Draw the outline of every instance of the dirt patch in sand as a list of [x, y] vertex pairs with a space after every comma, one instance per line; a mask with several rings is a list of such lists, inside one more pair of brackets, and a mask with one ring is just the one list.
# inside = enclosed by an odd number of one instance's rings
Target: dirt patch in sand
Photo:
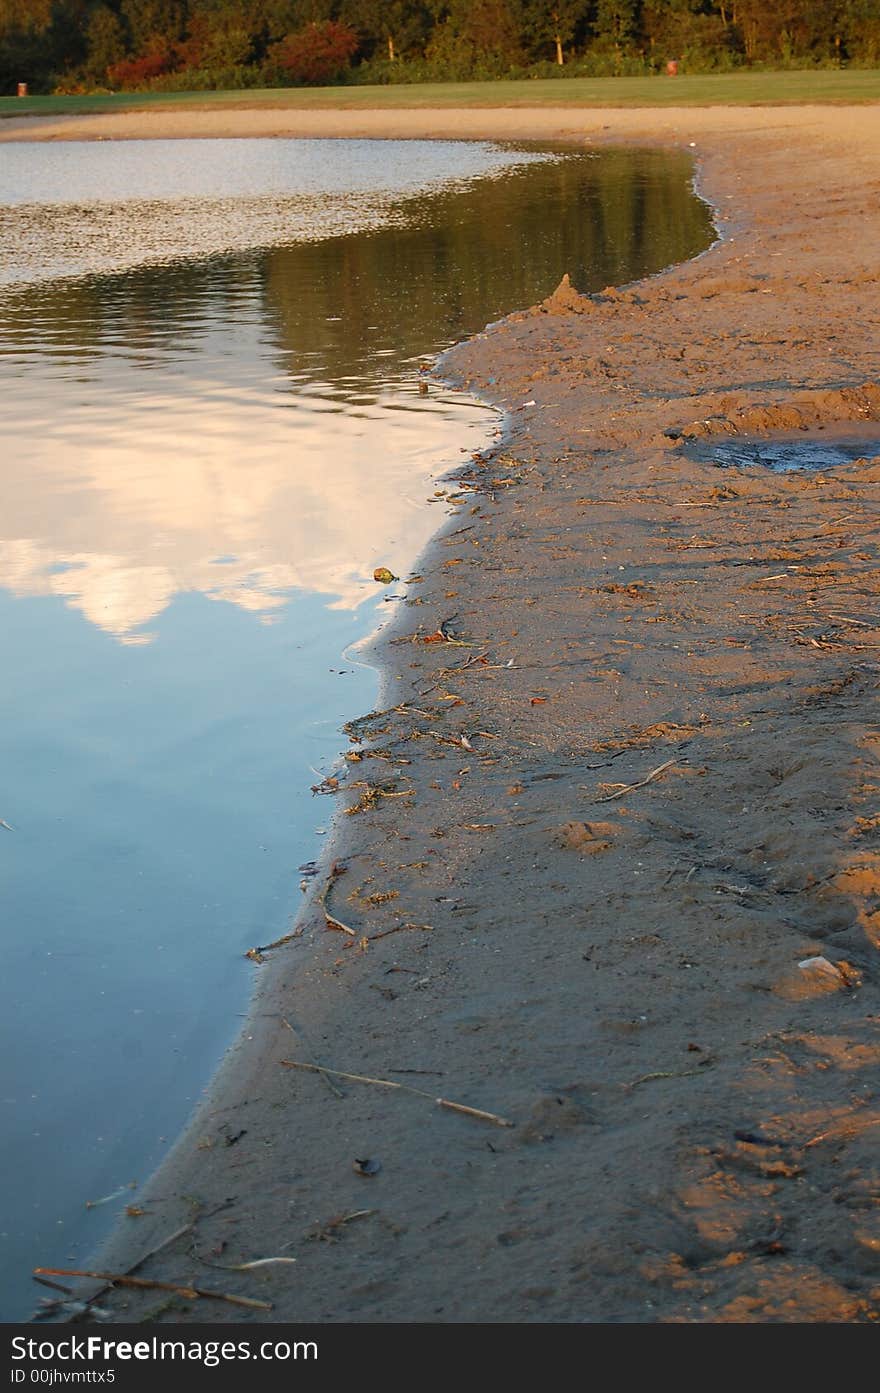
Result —
[[[880, 600], [877, 572], [878, 465], [858, 459], [817, 475], [719, 467], [688, 456], [686, 434], [824, 426], [827, 439], [880, 415], [875, 215], [880, 176], [880, 111], [692, 112], [673, 130], [668, 112], [605, 113], [601, 139], [695, 140], [701, 188], [717, 207], [724, 238], [710, 253], [648, 282], [579, 300], [570, 287], [448, 354], [443, 370], [507, 406], [513, 434], [500, 454], [470, 460], [450, 493], [451, 519], [411, 586], [396, 632], [384, 638], [385, 708], [356, 723], [333, 874], [311, 898], [298, 941], [270, 954], [251, 1024], [194, 1123], [102, 1260], [118, 1271], [184, 1227], [137, 1275], [222, 1289], [272, 1306], [246, 1310], [152, 1291], [104, 1297], [115, 1319], [371, 1321], [859, 1321], [875, 1319], [880, 1292], [879, 1059], [880, 1055], [880, 736], [875, 728]], [[566, 113], [557, 124], [596, 135], [591, 113]], [[472, 113], [469, 134], [494, 134], [489, 113]], [[282, 1255], [298, 1262], [240, 1271], [240, 1264]], [[361, 1079], [288, 1067], [314, 1064]], [[493, 1117], [437, 1106], [439, 1097]]]

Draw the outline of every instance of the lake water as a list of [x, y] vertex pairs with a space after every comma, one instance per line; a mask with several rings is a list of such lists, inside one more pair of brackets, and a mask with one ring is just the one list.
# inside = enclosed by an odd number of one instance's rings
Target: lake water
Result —
[[344, 654], [393, 610], [370, 577], [380, 563], [405, 577], [441, 518], [424, 502], [442, 473], [499, 429], [486, 405], [436, 386], [419, 396], [418, 363], [491, 320], [549, 294], [565, 270], [585, 290], [631, 280], [700, 251], [714, 235], [683, 156], [617, 151], [594, 155], [461, 143], [270, 140], [0, 146], [0, 626], [5, 661], [0, 710], [0, 865], [3, 885], [0, 1088], [0, 1315], [24, 1318], [40, 1296], [28, 1276], [33, 1265], [80, 1265], [168, 1149], [241, 1022], [254, 969], [242, 953], [289, 930], [299, 905], [299, 865], [317, 856], [331, 805], [309, 792], [346, 746], [342, 723], [375, 704], [376, 675]]

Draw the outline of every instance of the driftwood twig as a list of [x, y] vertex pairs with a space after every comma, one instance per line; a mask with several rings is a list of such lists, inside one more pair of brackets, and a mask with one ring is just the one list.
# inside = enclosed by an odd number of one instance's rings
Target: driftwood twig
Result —
[[38, 1267], [33, 1270], [33, 1276], [43, 1275], [87, 1278], [106, 1282], [112, 1286], [123, 1286], [143, 1290], [157, 1290], [166, 1291], [189, 1299], [202, 1298], [218, 1300], [226, 1303], [253, 1309], [272, 1310], [271, 1303], [191, 1286], [164, 1282], [122, 1274], [81, 1269], [59, 1269], [47, 1267]]
[[[160, 1242], [141, 1256], [128, 1268], [123, 1276], [129, 1278], [148, 1262], [184, 1235], [193, 1231], [201, 1220], [210, 1217], [227, 1208], [231, 1201], [226, 1201], [211, 1209], [203, 1212], [168, 1235]], [[105, 1280], [105, 1284], [86, 1299], [84, 1304], [88, 1309], [119, 1282], [119, 1278], [103, 1279], [99, 1277], [98, 1280]], [[47, 1268], [38, 1268], [33, 1270], [33, 1275], [37, 1281], [41, 1280], [41, 1274], [48, 1274], [54, 1270]], [[83, 1275], [78, 1273], [59, 1273], [55, 1275]]]
[[245, 952], [245, 957], [259, 963], [264, 961], [264, 954], [272, 950], [283, 946], [292, 941], [301, 937], [304, 930], [300, 927], [286, 934], [266, 945], [255, 946]]
[[425, 931], [431, 931], [434, 926], [427, 924], [403, 923], [378, 932], [369, 936], [367, 942], [374, 942], [398, 932], [414, 930]]
[[317, 901], [324, 915], [326, 926], [331, 929], [341, 931], [352, 937], [357, 937], [356, 931], [332, 914], [327, 907], [327, 897], [333, 884], [347, 869], [346, 864], [335, 861], [332, 866], [329, 874], [322, 890], [318, 896]]
[[408, 1084], [326, 1068], [318, 1065], [297, 1061], [281, 1060], [280, 1064], [285, 1067], [305, 1070], [347, 1080], [406, 1092], [429, 1099], [439, 1106], [492, 1123], [501, 1127], [513, 1127], [512, 1122], [494, 1113], [478, 1109], [437, 1096]]
[[837, 1125], [813, 1136], [803, 1144], [803, 1149], [808, 1149], [827, 1140], [846, 1140], [858, 1135], [862, 1131], [874, 1126], [880, 1125], [880, 1117], [874, 1117], [869, 1119], [860, 1127], [853, 1128]]
[[623, 786], [615, 792], [595, 799], [596, 803], [602, 803], [615, 800], [633, 791], [646, 786], [658, 778], [661, 774], [680, 761], [676, 757], [669, 760], [649, 773], [644, 779], [629, 785]]
[[658, 1071], [647, 1073], [623, 1085], [626, 1089], [630, 1090], [641, 1084], [652, 1081], [696, 1076], [704, 1072], [703, 1068], [678, 1071]]

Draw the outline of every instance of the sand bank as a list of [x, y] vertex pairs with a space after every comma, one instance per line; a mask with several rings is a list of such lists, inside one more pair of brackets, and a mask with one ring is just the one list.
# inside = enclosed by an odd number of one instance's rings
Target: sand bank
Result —
[[558, 139], [643, 139], [666, 142], [713, 136], [729, 137], [738, 133], [807, 133], [811, 143], [823, 139], [824, 126], [834, 114], [827, 139], [859, 144], [876, 126], [876, 109], [869, 106], [835, 107], [821, 106], [666, 108], [521, 108], [356, 110], [301, 110], [286, 108], [248, 108], [244, 97], [242, 106], [141, 110], [79, 116], [9, 117], [0, 121], [0, 141], [24, 141], [292, 137], [402, 138], [547, 140]]
[[[880, 1058], [880, 865], [876, 729], [880, 462], [867, 460], [809, 476], [720, 469], [694, 452], [742, 427], [864, 437], [866, 456], [880, 454], [875, 217], [880, 176], [880, 107], [666, 112], [500, 112], [424, 113], [224, 113], [211, 133], [467, 135], [694, 142], [701, 188], [718, 209], [723, 239], [709, 254], [643, 284], [585, 299], [565, 292], [458, 347], [443, 368], [508, 408], [515, 431], [501, 455], [466, 467], [445, 529], [409, 590], [396, 632], [381, 643], [386, 708], [356, 727], [368, 742], [341, 795], [340, 875], [325, 883], [331, 929], [314, 894], [296, 942], [267, 955], [252, 1019], [197, 1118], [102, 1261], [120, 1271], [185, 1223], [193, 1226], [139, 1270], [139, 1276], [213, 1286], [271, 1303], [272, 1311], [234, 1312], [243, 1321], [859, 1321], [876, 1315], [880, 1283], [876, 1066]], [[229, 1306], [121, 1291], [107, 1299], [116, 1319], [227, 1320]], [[410, 1085], [423, 1095], [294, 1069], [293, 1061]], [[216, 1272], [266, 1256], [296, 1256], [296, 1266]], [[496, 1115], [511, 1126], [436, 1106], [438, 1095]], [[178, 115], [186, 135], [206, 112]], [[355, 1159], [380, 1162], [377, 1174], [359, 1174]], [[825, 957], [831, 969], [800, 969], [808, 957]]]

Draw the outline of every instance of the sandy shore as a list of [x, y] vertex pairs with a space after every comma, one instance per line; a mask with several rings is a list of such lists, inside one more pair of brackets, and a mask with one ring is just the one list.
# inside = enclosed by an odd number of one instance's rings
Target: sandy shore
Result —
[[876, 130], [877, 108], [863, 105], [848, 107], [817, 106], [669, 108], [521, 108], [362, 110], [299, 110], [287, 108], [247, 108], [245, 98], [241, 107], [161, 109], [59, 117], [11, 117], [0, 120], [0, 141], [54, 141], [144, 139], [310, 137], [553, 140], [637, 140], [670, 143], [740, 134], [803, 133], [811, 149], [816, 140], [843, 141], [850, 151], [854, 144], [873, 148], [871, 136]]
[[[121, 1271], [184, 1225], [188, 1227], [137, 1275], [213, 1287], [272, 1304], [255, 1311], [154, 1293], [104, 1297], [116, 1319], [370, 1321], [862, 1321], [876, 1318], [880, 1293], [877, 1064], [880, 1059], [880, 917], [877, 534], [880, 422], [876, 213], [880, 174], [880, 107], [662, 111], [413, 113], [228, 113], [212, 133], [527, 136], [694, 143], [701, 189], [717, 208], [724, 240], [697, 260], [625, 291], [555, 296], [452, 351], [443, 369], [508, 407], [515, 432], [501, 456], [467, 466], [395, 633], [382, 641], [386, 707], [356, 726], [368, 744], [343, 790], [338, 875], [325, 883], [331, 929], [314, 894], [298, 941], [267, 956], [251, 1021], [194, 1123], [101, 1260]], [[782, 430], [799, 438], [861, 437], [866, 459], [807, 476], [721, 468], [696, 453], [734, 431]], [[162, 117], [121, 117], [103, 135], [170, 133]], [[411, 1092], [290, 1068], [292, 1061], [395, 1082]], [[496, 1120], [436, 1106], [437, 1096], [496, 1115]], [[297, 1265], [217, 1271], [280, 1255]], [[209, 114], [185, 112], [177, 133], [193, 134]]]

